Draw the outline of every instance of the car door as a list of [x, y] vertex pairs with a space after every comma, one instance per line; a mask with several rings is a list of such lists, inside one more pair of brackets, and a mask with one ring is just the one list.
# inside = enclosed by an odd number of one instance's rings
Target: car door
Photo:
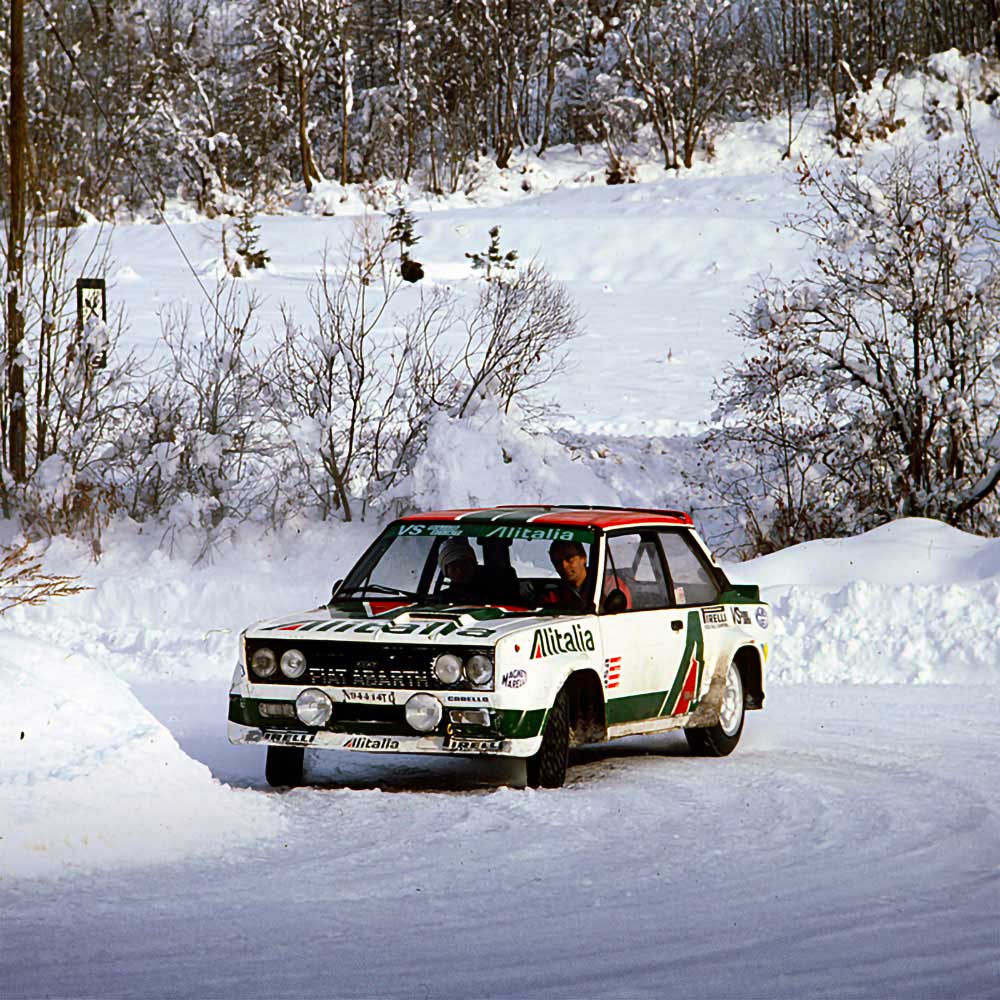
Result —
[[[599, 622], [603, 647], [608, 726], [620, 725], [661, 716], [670, 693], [670, 684], [683, 655], [686, 643], [685, 615], [672, 608], [673, 601], [656, 530], [624, 531], [607, 535], [605, 544]], [[607, 613], [604, 607], [611, 592], [616, 589], [628, 594], [628, 608], [617, 613]]]
[[714, 630], [725, 628], [728, 623], [727, 610], [717, 603], [720, 595], [718, 582], [711, 568], [696, 550], [686, 533], [681, 530], [660, 529], [657, 534], [665, 563], [673, 604], [672, 619], [683, 619], [684, 648], [672, 671], [668, 666], [669, 689], [661, 714], [675, 716], [687, 714], [696, 706], [703, 692], [703, 683], [706, 679], [706, 664], [711, 662], [717, 646], [712, 637]]

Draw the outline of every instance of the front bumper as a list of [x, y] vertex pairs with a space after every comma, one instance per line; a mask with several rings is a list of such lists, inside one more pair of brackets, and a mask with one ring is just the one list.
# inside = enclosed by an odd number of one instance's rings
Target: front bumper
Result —
[[[228, 740], [235, 744], [258, 744], [383, 753], [492, 755], [526, 757], [536, 752], [540, 744], [545, 712], [541, 710], [500, 709], [495, 707], [493, 693], [471, 695], [460, 693], [442, 695], [445, 718], [440, 728], [431, 733], [417, 733], [405, 721], [403, 707], [407, 698], [415, 692], [393, 691], [368, 692], [362, 691], [345, 692], [330, 688], [324, 690], [334, 703], [334, 717], [321, 728], [309, 728], [294, 717], [288, 694], [298, 691], [267, 685], [256, 685], [251, 689], [236, 686], [230, 695]], [[452, 712], [471, 708], [489, 711], [490, 726], [453, 724], [449, 717]], [[277, 705], [287, 706], [284, 718], [265, 714], [267, 707]]]
[[382, 753], [456, 755], [480, 755], [526, 757], [538, 751], [541, 741], [541, 736], [524, 739], [510, 739], [499, 737], [425, 734], [371, 734], [283, 728], [260, 728], [229, 721], [228, 726], [228, 739], [233, 744], [292, 746], [316, 749]]

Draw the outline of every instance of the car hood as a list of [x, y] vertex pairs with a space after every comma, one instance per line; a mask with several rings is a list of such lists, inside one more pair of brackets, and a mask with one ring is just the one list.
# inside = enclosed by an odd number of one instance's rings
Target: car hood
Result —
[[411, 606], [371, 615], [325, 607], [259, 622], [246, 629], [247, 639], [291, 640], [300, 636], [312, 640], [415, 644], [474, 645], [494, 644], [506, 635], [553, 625], [565, 625], [588, 615], [513, 615], [494, 608], [432, 608]]

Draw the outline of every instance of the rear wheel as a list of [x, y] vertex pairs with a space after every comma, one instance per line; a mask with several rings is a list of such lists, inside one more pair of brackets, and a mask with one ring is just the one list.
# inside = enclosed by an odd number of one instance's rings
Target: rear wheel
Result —
[[539, 750], [526, 760], [527, 784], [531, 787], [559, 788], [564, 784], [567, 766], [569, 741], [569, 702], [566, 690], [564, 687], [557, 696], [549, 713]]
[[267, 746], [267, 752], [265, 770], [265, 776], [268, 784], [274, 787], [295, 787], [303, 784], [304, 764], [304, 748], [298, 747], [289, 747]]
[[735, 663], [731, 663], [728, 668], [718, 725], [704, 728], [693, 728], [684, 730], [689, 746], [693, 753], [703, 756], [725, 756], [731, 753], [739, 742], [743, 727], [745, 715], [743, 686], [739, 670]]

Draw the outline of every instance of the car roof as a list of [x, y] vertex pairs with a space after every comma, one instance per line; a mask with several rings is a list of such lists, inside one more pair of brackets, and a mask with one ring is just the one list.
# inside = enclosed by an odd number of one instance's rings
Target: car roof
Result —
[[657, 524], [691, 527], [694, 523], [688, 514], [680, 510], [578, 505], [508, 505], [494, 507], [442, 510], [410, 514], [399, 519], [403, 521], [432, 521], [484, 523], [495, 522], [512, 524], [557, 525], [598, 528], [603, 530], [625, 526]]

